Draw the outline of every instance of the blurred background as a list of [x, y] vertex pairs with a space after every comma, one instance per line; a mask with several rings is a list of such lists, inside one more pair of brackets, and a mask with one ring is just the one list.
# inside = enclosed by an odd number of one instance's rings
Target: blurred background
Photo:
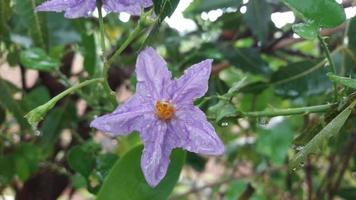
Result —
[[[169, 199], [196, 200], [221, 199], [225, 200], [246, 199], [262, 200], [269, 199], [356, 199], [356, 120], [354, 112], [339, 134], [325, 144], [323, 150], [311, 157], [292, 173], [288, 171], [288, 160], [298, 151], [336, 115], [334, 110], [318, 114], [306, 114], [283, 117], [240, 117], [238, 112], [259, 111], [267, 109], [298, 107], [332, 103], [332, 82], [327, 78], [323, 52], [317, 39], [305, 40], [292, 32], [292, 24], [302, 22], [290, 9], [277, 0], [180, 0], [175, 12], [159, 26], [145, 28], [146, 32], [131, 43], [112, 65], [109, 71], [109, 85], [115, 92], [119, 104], [125, 101], [134, 93], [136, 80], [134, 70], [137, 55], [142, 46], [152, 46], [166, 59], [174, 76], [179, 77], [187, 67], [204, 59], [210, 58], [215, 59], [206, 97], [227, 94], [229, 90], [243, 79], [243, 84], [232, 96], [229, 102], [216, 98], [201, 98], [195, 103], [204, 111], [224, 142], [226, 149], [224, 156], [210, 157], [189, 153], [178, 182]], [[90, 122], [96, 116], [113, 111], [116, 105], [111, 104], [98, 85], [91, 85], [61, 100], [46, 116], [37, 128], [31, 127], [23, 117], [26, 113], [47, 101], [71, 85], [85, 79], [97, 77], [101, 66], [100, 53], [98, 12], [94, 12], [91, 17], [71, 20], [63, 18], [63, 13], [34, 13], [33, 9], [43, 1], [39, 0], [0, 0], [0, 199], [6, 200], [49, 199], [94, 199], [113, 164], [134, 146], [141, 142], [136, 133], [125, 137], [111, 138], [88, 127]], [[356, 0], [336, 0], [345, 10], [347, 21], [339, 26], [321, 30], [321, 35], [325, 36], [340, 76], [356, 77]], [[104, 15], [106, 43], [112, 51], [131, 34], [139, 19], [126, 13]], [[355, 91], [341, 87], [339, 94], [346, 96]]]

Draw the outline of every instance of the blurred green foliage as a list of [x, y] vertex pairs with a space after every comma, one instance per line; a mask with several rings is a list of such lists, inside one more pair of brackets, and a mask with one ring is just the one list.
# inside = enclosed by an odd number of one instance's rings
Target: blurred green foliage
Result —
[[[182, 14], [197, 27], [193, 30], [178, 30], [169, 26], [163, 19], [172, 15], [180, 0], [154, 0], [154, 6], [145, 12], [156, 12], [147, 18], [131, 17], [129, 21], [121, 21], [117, 14], [111, 13], [104, 18], [105, 42], [109, 50], [105, 55], [101, 55], [99, 21], [96, 17], [73, 19], [65, 19], [62, 13], [33, 12], [35, 7], [43, 0], [0, 0], [0, 196], [15, 195], [17, 199], [57, 199], [67, 187], [72, 194], [79, 193], [86, 199], [178, 199], [257, 199], [356, 199], [356, 117], [354, 108], [356, 96], [356, 17], [346, 19], [345, 8], [355, 6], [353, 1], [344, 0], [341, 6], [334, 0], [194, 0]], [[72, 95], [59, 98], [43, 111], [36, 119], [36, 123], [43, 118], [37, 126], [30, 125], [24, 117], [26, 113], [48, 102], [66, 89], [71, 88], [77, 84], [103, 76], [103, 60], [113, 58], [107, 78], [110, 88], [117, 91], [120, 101], [127, 98], [127, 93], [134, 92], [136, 80], [134, 70], [137, 54], [145, 46], [152, 46], [170, 63], [169, 67], [175, 77], [180, 76], [188, 66], [207, 58], [215, 59], [207, 95], [195, 102], [205, 113], [224, 142], [226, 149], [224, 156], [213, 158], [175, 150], [171, 157], [171, 164], [166, 177], [156, 189], [150, 188], [144, 180], [139, 164], [142, 148], [137, 134], [112, 139], [89, 128], [90, 121], [97, 116], [115, 110], [104, 85], [97, 83], [89, 84], [71, 91]], [[277, 28], [270, 15], [290, 11], [295, 11], [296, 23]], [[123, 49], [119, 56], [111, 57], [132, 35], [138, 23], [140, 32]], [[321, 44], [324, 40], [327, 44], [332, 62], [327, 59], [328, 53]], [[8, 71], [15, 71], [18, 82], [14, 82], [11, 76]], [[330, 64], [335, 63], [335, 72], [330, 71]], [[215, 12], [217, 19], [209, 18]], [[303, 38], [296, 38], [294, 32]], [[37, 74], [30, 78], [31, 73]]]

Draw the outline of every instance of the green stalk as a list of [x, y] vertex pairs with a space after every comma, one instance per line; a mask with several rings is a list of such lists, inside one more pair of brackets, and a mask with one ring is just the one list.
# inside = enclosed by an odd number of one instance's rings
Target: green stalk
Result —
[[[109, 58], [105, 64], [104, 68], [109, 68], [111, 65], [115, 60], [127, 47], [134, 39], [136, 39], [141, 32], [143, 28], [141, 21], [141, 19], [138, 23], [138, 24], [130, 35], [118, 49], [117, 48], [113, 55]], [[108, 71], [108, 69], [105, 70]]]
[[296, 108], [280, 109], [269, 110], [263, 111], [246, 112], [242, 112], [241, 115], [245, 117], [267, 117], [284, 116], [301, 114], [314, 113], [324, 112], [336, 105], [334, 102], [333, 104], [329, 104], [313, 106]]
[[64, 97], [69, 94], [81, 88], [91, 84], [94, 83], [98, 82], [102, 82], [103, 80], [103, 78], [94, 78], [96, 79], [87, 80], [80, 83], [71, 87], [54, 97], [49, 101], [46, 103], [55, 103], [57, 102]]
[[[318, 38], [325, 53], [325, 55], [329, 63], [329, 71], [333, 73], [334, 74], [336, 74], [336, 69], [335, 64], [331, 56], [331, 54], [329, 48], [328, 48], [326, 43], [324, 39], [322, 38], [320, 34], [319, 33]], [[337, 85], [334, 81], [333, 85], [334, 89], [334, 97], [336, 101], [338, 97], [337, 89]]]
[[109, 98], [112, 105], [116, 105], [116, 101], [115, 92], [113, 92], [109, 85], [108, 80], [108, 68], [110, 67], [106, 67], [106, 63], [105, 56], [106, 52], [105, 39], [105, 30], [103, 17], [102, 12], [102, 2], [100, 1], [98, 1], [97, 5], [99, 17], [99, 22], [101, 50], [102, 51], [101, 56], [100, 56], [103, 63], [102, 76], [106, 81], [104, 81], [103, 80], [102, 85], [105, 91]]
[[102, 4], [100, 0], [99, 3], [97, 5], [99, 17], [99, 21], [100, 35], [100, 39], [102, 54], [104, 56], [106, 51], [105, 42], [105, 38], [104, 23], [102, 13]]
[[54, 107], [56, 103], [67, 95], [81, 88], [96, 82], [102, 82], [105, 80], [102, 78], [94, 78], [96, 79], [87, 80], [71, 87], [62, 92], [44, 104], [35, 108], [25, 115], [25, 117], [28, 121], [33, 127], [36, 127], [39, 121], [42, 120], [46, 113]]
[[[130, 34], [130, 35], [119, 48], [115, 50], [114, 54], [106, 61], [104, 61], [103, 76], [106, 79], [104, 80], [108, 80], [108, 72], [110, 68], [110, 67], [114, 61], [127, 47], [133, 40], [137, 38], [142, 31], [143, 27], [141, 24], [141, 21], [140, 21], [134, 30], [132, 34]], [[104, 84], [104, 89], [111, 94], [111, 102], [115, 104], [116, 102], [115, 94], [111, 89], [107, 81], [106, 81], [102, 84]]]

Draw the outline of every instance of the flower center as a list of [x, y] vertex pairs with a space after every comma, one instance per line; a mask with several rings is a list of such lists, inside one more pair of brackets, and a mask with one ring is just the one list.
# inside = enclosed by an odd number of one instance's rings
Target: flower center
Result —
[[155, 107], [155, 111], [158, 118], [162, 120], [168, 120], [172, 118], [175, 112], [175, 108], [174, 107], [170, 102], [164, 101], [159, 101], [159, 99], [156, 103]]

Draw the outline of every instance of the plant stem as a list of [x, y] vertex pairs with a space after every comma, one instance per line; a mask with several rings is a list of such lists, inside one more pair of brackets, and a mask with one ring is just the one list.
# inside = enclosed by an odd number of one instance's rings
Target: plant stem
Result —
[[[102, 75], [105, 80], [108, 80], [108, 74], [110, 67], [114, 61], [127, 47], [141, 32], [142, 30], [142, 26], [140, 21], [134, 30], [130, 35], [124, 42], [114, 53], [108, 60], [104, 60], [105, 58], [103, 57], [104, 68], [103, 69], [103, 73]], [[108, 83], [108, 81], [105, 81], [103, 84], [104, 88], [110, 95], [110, 99], [113, 104], [116, 104], [116, 101], [115, 94], [111, 89]]]
[[326, 43], [324, 39], [319, 35], [318, 34], [318, 38], [324, 51], [325, 51], [325, 55], [329, 63], [329, 71], [335, 74], [336, 72], [336, 68], [332, 58], [331, 55], [329, 48], [328, 48]]
[[[106, 61], [104, 65], [105, 68], [109, 68], [110, 66], [114, 61], [127, 47], [141, 32], [143, 28], [142, 24], [141, 23], [141, 19], [138, 23], [138, 24], [130, 35], [119, 48], [117, 48], [112, 56]], [[108, 71], [108, 69], [105, 70]]]
[[105, 38], [104, 23], [102, 13], [102, 4], [100, 0], [99, 3], [97, 5], [99, 17], [99, 21], [100, 35], [100, 39], [102, 54], [102, 56], [104, 56], [106, 51], [105, 42]]
[[323, 112], [327, 110], [336, 105], [334, 102], [333, 104], [329, 104], [313, 106], [296, 108], [280, 109], [268, 110], [264, 111], [246, 112], [242, 112], [241, 115], [245, 117], [268, 117], [281, 116], [294, 115], [301, 114], [314, 113]]
[[92, 79], [84, 81], [67, 89], [51, 99], [48, 103], [54, 103], [54, 104], [67, 95], [81, 88], [91, 84], [94, 83], [98, 82], [102, 82], [105, 80], [102, 78], [94, 78], [96, 79]]
[[[331, 55], [330, 51], [325, 41], [319, 33], [318, 37], [318, 41], [319, 40], [323, 49], [325, 53], [325, 55], [329, 63], [329, 71], [333, 73], [334, 74], [336, 74], [336, 69], [335, 64], [331, 56]], [[334, 82], [333, 81], [334, 93], [334, 95], [335, 101], [338, 97], [337, 88], [337, 84]]]

